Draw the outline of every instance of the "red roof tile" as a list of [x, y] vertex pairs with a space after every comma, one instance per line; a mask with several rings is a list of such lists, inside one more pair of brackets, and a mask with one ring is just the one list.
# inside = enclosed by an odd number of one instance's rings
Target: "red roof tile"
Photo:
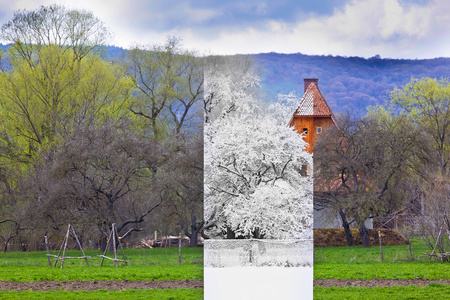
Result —
[[334, 116], [326, 101], [315, 83], [310, 83], [306, 90], [304, 95], [298, 107], [294, 113], [294, 116], [308, 116], [331, 117], [334, 121]]

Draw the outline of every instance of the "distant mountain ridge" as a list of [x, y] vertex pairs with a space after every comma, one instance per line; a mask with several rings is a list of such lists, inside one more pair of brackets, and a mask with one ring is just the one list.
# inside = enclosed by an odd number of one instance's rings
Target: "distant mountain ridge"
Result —
[[262, 67], [261, 83], [267, 94], [267, 98], [275, 98], [278, 93], [288, 93], [294, 90], [303, 96], [303, 78], [319, 78], [319, 88], [331, 108], [335, 112], [343, 112], [347, 110], [351, 112], [363, 115], [367, 112], [366, 107], [370, 105], [379, 105], [389, 101], [389, 92], [395, 88], [400, 88], [414, 78], [432, 77], [437, 79], [450, 77], [450, 58], [441, 58], [417, 60], [401, 59], [381, 59], [378, 55], [368, 59], [357, 57], [325, 56], [315, 56], [300, 54], [263, 53], [251, 55], [256, 63]]

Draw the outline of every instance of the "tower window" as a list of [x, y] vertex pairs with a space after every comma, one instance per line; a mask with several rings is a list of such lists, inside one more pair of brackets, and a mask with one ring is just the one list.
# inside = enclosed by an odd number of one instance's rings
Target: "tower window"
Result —
[[306, 135], [308, 133], [308, 129], [307, 128], [303, 128], [303, 133]]
[[316, 131], [319, 135], [322, 131], [322, 127], [317, 127], [316, 130]]

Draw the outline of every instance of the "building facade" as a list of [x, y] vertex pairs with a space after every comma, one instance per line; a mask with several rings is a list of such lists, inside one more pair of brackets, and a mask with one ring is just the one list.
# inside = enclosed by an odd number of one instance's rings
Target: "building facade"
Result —
[[325, 99], [319, 89], [318, 84], [318, 79], [315, 78], [311, 79], [304, 79], [304, 94], [288, 125], [294, 127], [297, 132], [304, 134], [304, 140], [308, 143], [307, 150], [309, 153], [313, 154], [314, 142], [315, 137], [323, 131], [328, 126], [336, 125], [334, 116]]
[[[308, 144], [306, 150], [311, 154], [313, 154], [315, 138], [324, 130], [328, 127], [337, 125], [334, 114], [328, 105], [318, 86], [318, 78], [308, 78], [304, 80], [304, 94], [299, 105], [295, 111], [289, 122], [290, 126], [295, 128], [296, 132], [304, 134], [304, 139]], [[314, 228], [341, 228], [341, 222], [338, 215], [334, 219], [330, 220], [329, 216], [320, 211], [314, 210]], [[366, 228], [373, 228], [372, 219], [366, 221]], [[311, 170], [307, 169], [305, 165], [305, 170], [306, 174], [310, 174]]]

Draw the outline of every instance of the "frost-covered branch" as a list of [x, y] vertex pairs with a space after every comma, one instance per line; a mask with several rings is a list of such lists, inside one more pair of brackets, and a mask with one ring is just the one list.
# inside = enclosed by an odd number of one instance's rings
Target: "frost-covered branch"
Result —
[[[204, 101], [208, 120], [205, 124], [205, 220], [214, 219], [214, 225], [208, 221], [205, 230], [213, 230], [213, 237], [231, 231], [238, 236], [264, 238], [299, 238], [305, 234], [307, 228], [312, 228], [312, 178], [302, 177], [299, 171], [303, 165], [309, 165], [312, 169], [312, 157], [305, 150], [305, 142], [299, 134], [287, 126], [294, 101], [298, 103], [299, 99], [291, 94], [266, 110], [260, 107], [252, 90], [258, 83], [258, 77], [246, 70], [239, 76], [219, 64], [211, 70], [206, 69], [207, 74], [205, 90], [208, 98]], [[286, 107], [286, 102], [290, 102], [290, 107]]]

